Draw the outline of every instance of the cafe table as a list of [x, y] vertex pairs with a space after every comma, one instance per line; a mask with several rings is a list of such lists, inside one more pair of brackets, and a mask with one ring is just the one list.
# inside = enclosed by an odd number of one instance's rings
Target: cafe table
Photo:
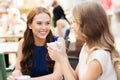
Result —
[[0, 42], [0, 52], [7, 53], [5, 54], [12, 53], [17, 53], [19, 42]]
[[10, 40], [15, 41], [19, 41], [22, 37], [23, 39], [23, 34], [0, 34], [0, 39], [4, 39], [8, 41], [12, 41]]

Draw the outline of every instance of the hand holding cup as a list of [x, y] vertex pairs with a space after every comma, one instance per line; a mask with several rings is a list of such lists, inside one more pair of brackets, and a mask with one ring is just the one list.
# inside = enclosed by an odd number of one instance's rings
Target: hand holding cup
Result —
[[59, 38], [57, 41], [49, 43], [47, 43], [48, 49], [47, 47], [49, 55], [50, 56], [52, 60], [59, 61], [61, 60], [61, 58], [67, 57], [66, 52], [65, 43], [63, 38]]

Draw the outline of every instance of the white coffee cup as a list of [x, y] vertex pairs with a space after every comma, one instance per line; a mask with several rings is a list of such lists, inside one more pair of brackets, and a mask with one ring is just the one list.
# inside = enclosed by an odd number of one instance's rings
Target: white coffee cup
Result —
[[31, 77], [28, 75], [23, 75], [17, 78], [19, 79], [16, 80], [30, 80]]
[[52, 48], [56, 49], [58, 43], [60, 45], [63, 43], [57, 41], [53, 42], [51, 42], [46, 44]]

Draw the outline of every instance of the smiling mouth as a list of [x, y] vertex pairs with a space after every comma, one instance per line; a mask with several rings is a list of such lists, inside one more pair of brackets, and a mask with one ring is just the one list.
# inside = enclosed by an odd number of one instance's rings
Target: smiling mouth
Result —
[[47, 32], [46, 31], [42, 32], [44, 31], [40, 32], [39, 33], [43, 35], [47, 34]]

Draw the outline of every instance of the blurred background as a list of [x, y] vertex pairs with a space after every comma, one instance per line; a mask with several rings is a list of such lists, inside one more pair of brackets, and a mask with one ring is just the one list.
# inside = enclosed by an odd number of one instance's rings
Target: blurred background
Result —
[[[69, 20], [69, 26], [70, 26], [72, 22], [71, 17], [72, 17], [71, 12], [73, 6], [80, 2], [83, 2], [87, 0], [0, 0], [0, 52], [1, 52], [5, 53], [6, 57], [6, 62], [7, 66], [8, 66], [15, 63], [16, 61], [16, 56], [19, 40], [23, 37], [24, 31], [26, 28], [26, 18], [29, 11], [30, 10], [34, 7], [37, 6], [44, 6], [48, 8], [51, 13], [51, 14], [53, 18], [53, 10], [56, 5], [60, 5], [63, 9], [66, 16], [67, 20]], [[116, 50], [117, 49], [120, 53], [120, 0], [91, 0], [89, 1], [94, 1], [98, 2], [102, 5], [105, 10], [108, 17], [109, 24], [110, 26], [110, 30], [113, 35], [115, 39]], [[70, 29], [68, 36], [68, 38], [65, 38], [68, 43], [68, 48], [67, 52], [68, 56], [72, 57], [77, 59], [79, 55], [81, 48], [82, 44], [83, 46], [84, 41], [82, 41], [80, 37], [76, 36], [72, 30]], [[52, 23], [53, 29], [53, 30], [57, 30], [53, 25]], [[56, 33], [53, 34], [57, 35]], [[77, 61], [75, 64], [76, 65]]]

